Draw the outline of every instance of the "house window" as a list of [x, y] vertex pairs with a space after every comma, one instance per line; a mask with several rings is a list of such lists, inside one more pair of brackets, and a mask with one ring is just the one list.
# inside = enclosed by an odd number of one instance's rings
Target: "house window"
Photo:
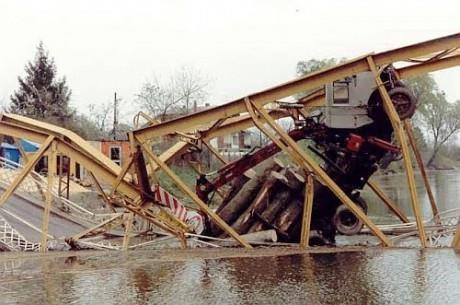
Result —
[[121, 166], [121, 147], [119, 146], [111, 146], [110, 149], [110, 159], [120, 166]]
[[233, 137], [233, 146], [239, 146], [239, 136], [238, 134], [234, 134]]
[[232, 144], [232, 139], [231, 135], [228, 135], [228, 134], [224, 136], [223, 141], [223, 148], [231, 148]]

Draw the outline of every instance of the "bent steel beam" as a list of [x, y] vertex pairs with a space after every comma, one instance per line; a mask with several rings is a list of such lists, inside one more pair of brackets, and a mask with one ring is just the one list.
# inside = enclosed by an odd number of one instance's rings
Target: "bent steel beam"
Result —
[[374, 60], [372, 56], [367, 57], [369, 67], [373, 74], [382, 99], [385, 111], [389, 118], [401, 147], [406, 174], [408, 184], [411, 195], [411, 201], [412, 207], [416, 220], [421, 245], [424, 249], [426, 246], [426, 236], [418, 199], [414, 174], [411, 161], [409, 150], [401, 121], [399, 117], [388, 93], [381, 79]]
[[[255, 105], [250, 102], [249, 98], [245, 98], [248, 111], [254, 119], [254, 122], [260, 130], [264, 132], [271, 140], [278, 144], [279, 142], [283, 143], [280, 148], [284, 148], [287, 153], [302, 166], [306, 169], [314, 172], [317, 176], [337, 197], [348, 209], [354, 213], [356, 217], [362, 221], [372, 232], [376, 237], [380, 239], [385, 246], [391, 246], [392, 243], [383, 233], [364, 213], [361, 208], [356, 205], [345, 193], [313, 159], [305, 153], [289, 135], [273, 120], [271, 118], [263, 108], [257, 109]], [[264, 127], [263, 122], [260, 121], [255, 114], [255, 110], [257, 110], [265, 122], [272, 128], [282, 141], [279, 140]]]
[[[362, 57], [349, 61], [331, 68], [312, 73], [305, 76], [269, 89], [249, 95], [248, 97], [256, 107], [259, 107], [282, 98], [303, 92], [307, 90], [320, 87], [330, 82], [364, 71], [369, 71], [367, 55]], [[239, 114], [245, 112], [244, 97], [232, 102], [196, 113], [159, 124], [139, 129], [133, 132], [142, 144], [149, 139], [173, 133], [178, 130], [184, 132], [205, 124], [224, 118], [228, 118]], [[410, 60], [415, 57], [428, 56], [434, 53], [446, 50], [460, 47], [460, 33], [431, 40], [384, 52], [373, 55], [374, 61], [376, 66], [381, 66], [400, 61]]]

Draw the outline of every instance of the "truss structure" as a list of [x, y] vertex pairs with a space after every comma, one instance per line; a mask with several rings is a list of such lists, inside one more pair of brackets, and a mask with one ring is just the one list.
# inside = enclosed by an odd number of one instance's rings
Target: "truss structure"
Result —
[[[136, 217], [152, 224], [177, 237], [186, 246], [185, 235], [190, 229], [171, 213], [156, 204], [150, 194], [151, 186], [149, 177], [154, 177], [155, 172], [161, 170], [174, 181], [178, 188], [196, 204], [198, 208], [231, 237], [244, 247], [251, 248], [250, 244], [226, 223], [181, 180], [168, 164], [171, 159], [186, 152], [191, 147], [206, 148], [218, 158], [223, 159], [209, 144], [210, 140], [219, 136], [254, 127], [263, 133], [308, 174], [302, 223], [301, 246], [308, 247], [312, 205], [314, 193], [312, 186], [314, 180], [326, 185], [345, 206], [354, 213], [385, 246], [392, 246], [393, 242], [362, 211], [310, 156], [282, 129], [276, 120], [293, 115], [292, 111], [277, 107], [279, 100], [311, 90], [316, 91], [298, 101], [302, 106], [295, 115], [304, 116], [313, 108], [324, 105], [324, 92], [321, 88], [328, 83], [360, 72], [369, 71], [373, 74], [397, 140], [401, 148], [416, 227], [421, 246], [426, 248], [428, 239], [420, 208], [411, 160], [410, 148], [414, 153], [429, 197], [434, 218], [439, 222], [438, 211], [425, 170], [415, 143], [410, 122], [400, 120], [380, 77], [381, 71], [390, 64], [395, 65], [398, 77], [402, 79], [459, 65], [460, 61], [460, 33], [379, 53], [371, 53], [328, 69], [322, 70], [291, 81], [206, 110], [161, 123], [147, 117], [150, 124], [129, 133], [132, 155], [130, 160], [122, 169], [75, 134], [65, 129], [17, 115], [3, 114], [0, 118], [0, 133], [17, 139], [24, 138], [41, 144], [40, 150], [29, 158], [23, 169], [0, 197], [0, 206], [4, 204], [33, 168], [36, 162], [45, 154], [55, 160], [55, 155], [64, 155], [78, 163], [89, 171], [98, 186], [102, 182], [112, 187], [108, 194], [99, 187], [100, 193], [110, 206], [118, 195], [117, 204], [125, 209], [127, 217], [125, 229], [126, 233], [123, 248], [128, 249], [132, 219]], [[42, 229], [42, 244], [46, 244], [49, 209], [56, 167], [53, 161], [49, 163], [44, 219]], [[391, 201], [372, 180], [368, 185], [401, 221], [408, 222], [407, 218], [395, 202]], [[179, 137], [180, 141], [159, 155], [152, 151], [151, 141], [165, 136]], [[457, 226], [451, 245], [460, 248], [460, 227]], [[129, 175], [128, 170], [135, 167], [136, 175]], [[92, 231], [80, 233], [77, 239]], [[101, 226], [108, 223], [101, 221]]]

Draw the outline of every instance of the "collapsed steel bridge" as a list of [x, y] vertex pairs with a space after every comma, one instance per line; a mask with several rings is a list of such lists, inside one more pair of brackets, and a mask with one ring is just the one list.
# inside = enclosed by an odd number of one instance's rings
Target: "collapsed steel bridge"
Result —
[[[157, 171], [163, 171], [209, 220], [245, 248], [251, 248], [251, 244], [239, 234], [215, 212], [191, 189], [184, 183], [167, 163], [179, 155], [187, 154], [190, 148], [207, 149], [225, 164], [225, 160], [208, 142], [215, 137], [254, 127], [262, 132], [306, 174], [305, 191], [301, 223], [300, 246], [306, 248], [309, 244], [315, 181], [327, 187], [368, 229], [385, 246], [393, 246], [393, 242], [338, 185], [311, 156], [304, 151], [281, 127], [276, 120], [287, 117], [307, 117], [310, 110], [325, 105], [325, 90], [317, 90], [297, 102], [295, 110], [280, 107], [279, 100], [311, 90], [324, 87], [328, 83], [367, 71], [372, 73], [386, 113], [389, 119], [403, 159], [415, 222], [415, 226], [421, 247], [427, 247], [431, 236], [427, 233], [420, 209], [410, 151], [414, 153], [430, 202], [435, 223], [441, 223], [440, 217], [419, 152], [415, 144], [410, 119], [400, 119], [381, 78], [382, 70], [393, 64], [398, 80], [460, 65], [460, 33], [444, 37], [379, 53], [371, 53], [336, 66], [313, 73], [294, 80], [222, 105], [165, 122], [152, 121], [146, 126], [128, 133], [132, 154], [129, 161], [122, 168], [103, 155], [74, 133], [59, 127], [13, 114], [3, 114], [0, 118], [0, 134], [17, 139], [27, 139], [41, 144], [40, 149], [32, 156], [28, 157], [24, 166], [0, 195], [0, 205], [11, 204], [10, 200], [26, 177], [30, 175], [39, 159], [45, 155], [49, 157], [46, 193], [42, 219], [40, 249], [46, 252], [49, 235], [49, 219], [55, 201], [52, 186], [56, 177], [56, 155], [65, 156], [78, 163], [91, 173], [97, 188], [106, 204], [123, 208], [125, 212], [118, 212], [100, 219], [97, 223], [86, 224], [82, 231], [66, 238], [72, 244], [101, 231], [122, 230], [123, 236], [122, 249], [129, 249], [131, 233], [143, 230], [135, 226], [133, 219], [150, 224], [178, 238], [186, 248], [190, 227], [165, 207], [158, 205], [151, 190], [162, 182], [155, 179]], [[370, 180], [369, 185], [386, 206], [403, 222], [408, 222], [407, 217], [396, 204], [386, 196], [376, 183]], [[165, 136], [176, 137], [181, 140], [159, 155], [152, 151], [151, 142]], [[455, 228], [451, 247], [460, 248], [460, 225]], [[112, 186], [109, 192], [102, 190], [101, 183]], [[135, 176], [128, 173], [132, 166], [135, 170]], [[35, 244], [27, 247], [36, 249]], [[250, 169], [244, 174], [251, 175]]]

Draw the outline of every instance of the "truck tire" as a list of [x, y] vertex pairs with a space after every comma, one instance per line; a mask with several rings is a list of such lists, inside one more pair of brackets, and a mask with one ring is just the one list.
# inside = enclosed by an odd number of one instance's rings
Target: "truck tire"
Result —
[[[395, 87], [389, 90], [388, 93], [397, 112], [400, 119], [403, 120], [412, 117], [415, 112], [417, 104], [416, 99], [409, 89], [408, 89], [400, 82], [398, 82]], [[380, 121], [387, 118], [387, 116], [384, 110], [382, 100], [377, 88], [371, 95], [368, 102], [368, 115], [375, 121]]]
[[[363, 226], [363, 224], [361, 220], [355, 216], [353, 212], [346, 207], [346, 206], [342, 204], [337, 208], [335, 213], [333, 217], [333, 222], [338, 232], [344, 235], [354, 235], [360, 232]], [[366, 215], [368, 210], [367, 204], [360, 196], [354, 201], [363, 211]]]
[[401, 120], [403, 120], [412, 117], [415, 112], [416, 108], [416, 99], [409, 89], [402, 87], [396, 87], [387, 92], [388, 93], [399, 116]]

